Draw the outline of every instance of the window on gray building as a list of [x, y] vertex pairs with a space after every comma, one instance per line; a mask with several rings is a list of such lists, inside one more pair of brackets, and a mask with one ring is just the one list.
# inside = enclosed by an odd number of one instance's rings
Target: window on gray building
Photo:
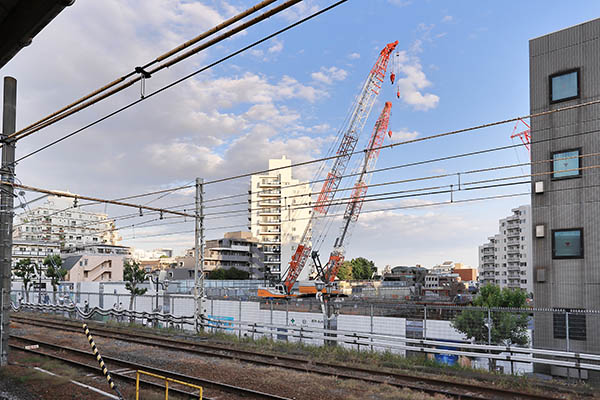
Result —
[[552, 230], [552, 242], [553, 258], [557, 259], [564, 258], [583, 258], [583, 228], [574, 229]]
[[[569, 339], [574, 340], [587, 340], [586, 319], [586, 314], [580, 313], [569, 313], [569, 324], [568, 322]], [[554, 313], [553, 318], [553, 333], [555, 339], [565, 339], [567, 330], [566, 321], [566, 312], [560, 312], [558, 313]]]
[[553, 153], [552, 156], [553, 170], [552, 179], [558, 179], [576, 177], [581, 176], [580, 163], [580, 149], [574, 149]]
[[554, 103], [574, 99], [579, 97], [579, 86], [580, 88], [579, 79], [579, 69], [571, 69], [573, 70], [564, 71], [549, 76], [550, 84], [550, 103]]

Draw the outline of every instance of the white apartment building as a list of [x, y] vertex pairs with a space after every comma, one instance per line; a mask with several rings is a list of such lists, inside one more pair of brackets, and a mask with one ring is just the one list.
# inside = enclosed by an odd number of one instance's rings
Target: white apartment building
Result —
[[173, 258], [173, 249], [167, 248], [163, 248], [159, 249], [148, 250], [142, 249], [132, 249], [133, 258], [137, 260], [154, 260], [158, 259], [162, 257]]
[[[53, 255], [60, 255], [60, 245], [57, 243], [25, 241], [18, 240], [13, 241], [12, 252], [12, 268], [14, 268], [18, 262], [24, 259], [29, 259], [32, 263], [36, 265], [34, 280], [33, 285], [37, 288], [46, 289], [49, 285], [48, 280], [45, 275], [46, 268], [43, 264], [43, 260], [48, 256]], [[13, 275], [11, 279], [14, 282], [22, 282], [22, 280]], [[41, 270], [41, 276], [38, 274]]]
[[[258, 239], [264, 253], [265, 275], [279, 280], [286, 271], [287, 267], [306, 228], [311, 214], [310, 201], [310, 186], [292, 177], [291, 161], [284, 156], [280, 159], [269, 159], [269, 169], [282, 168], [265, 174], [259, 174], [251, 176], [251, 187], [249, 191], [249, 218], [251, 234]], [[306, 267], [298, 279], [307, 279], [310, 269]]]
[[531, 208], [528, 204], [512, 210], [512, 215], [499, 221], [499, 233], [488, 238], [489, 242], [479, 247], [479, 267], [481, 284], [493, 283], [501, 287], [518, 288], [524, 289], [529, 293], [533, 291], [532, 270], [532, 249]]
[[49, 198], [41, 206], [30, 209], [16, 216], [13, 227], [13, 240], [53, 243], [58, 243], [62, 249], [76, 248], [94, 244], [102, 244], [115, 245], [120, 239], [116, 230], [114, 220], [108, 218], [107, 214], [92, 212], [80, 207], [74, 207], [73, 199], [54, 196]]
[[14, 267], [20, 260], [29, 258], [33, 263], [41, 267], [44, 259], [50, 255], [60, 255], [60, 247], [58, 243], [16, 240], [13, 241], [12, 254], [12, 266]]

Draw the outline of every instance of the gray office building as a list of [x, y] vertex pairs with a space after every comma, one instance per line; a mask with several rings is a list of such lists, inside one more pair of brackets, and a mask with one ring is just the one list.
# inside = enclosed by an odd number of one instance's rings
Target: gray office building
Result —
[[[600, 353], [600, 317], [591, 314], [577, 313], [582, 310], [600, 310], [600, 169], [596, 169], [600, 161], [600, 128], [600, 103], [534, 117], [531, 122], [532, 199], [534, 286], [535, 307], [572, 311], [566, 319], [564, 313], [552, 312], [536, 314], [534, 329], [534, 347], [596, 353]], [[532, 114], [573, 106], [600, 99], [600, 19], [591, 21], [530, 40], [530, 105]], [[554, 366], [539, 371], [563, 376], [566, 372]]]

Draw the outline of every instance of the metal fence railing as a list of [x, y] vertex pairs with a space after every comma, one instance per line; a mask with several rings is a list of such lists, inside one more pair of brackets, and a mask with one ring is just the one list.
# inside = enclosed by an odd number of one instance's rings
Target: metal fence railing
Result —
[[[332, 301], [333, 311], [327, 334], [340, 338], [340, 345], [358, 350], [390, 351], [401, 355], [432, 354], [440, 361], [451, 364], [458, 363], [461, 356], [468, 358], [471, 366], [478, 368], [497, 368], [514, 373], [533, 372], [533, 364], [542, 364], [556, 368], [565, 368], [568, 375], [572, 367], [576, 369], [576, 377], [587, 377], [580, 371], [597, 371], [596, 367], [582, 367], [583, 364], [600, 364], [600, 354], [593, 327], [600, 326], [600, 311], [538, 309], [501, 309], [472, 307], [420, 305], [389, 302], [373, 302], [355, 301], [347, 298]], [[321, 345], [332, 339], [322, 331], [325, 325], [320, 303], [312, 299], [301, 299], [290, 301], [252, 301], [217, 299], [210, 299], [205, 302], [206, 319], [200, 323], [206, 329], [244, 336], [260, 337], [266, 336], [272, 339]], [[41, 296], [37, 293], [29, 293], [30, 304], [75, 306], [82, 310], [95, 308], [118, 311], [131, 310], [137, 312], [139, 324], [150, 319], [152, 312], [182, 319], [175, 325], [193, 331], [195, 304], [191, 295], [169, 294], [136, 296], [133, 301], [128, 293], [109, 293], [62, 292], [55, 295], [42, 292]], [[124, 321], [123, 314], [105, 312], [96, 314], [94, 319]], [[14, 290], [11, 295], [14, 304], [25, 302], [24, 293]], [[155, 319], [157, 325], [168, 326], [170, 319]], [[572, 354], [584, 354], [579, 359]], [[386, 342], [390, 338], [394, 338], [392, 343]]]

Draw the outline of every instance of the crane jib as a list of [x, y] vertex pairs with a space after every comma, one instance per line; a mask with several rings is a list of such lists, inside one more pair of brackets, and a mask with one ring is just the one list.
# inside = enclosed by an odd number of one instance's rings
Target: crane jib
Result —
[[[316, 203], [307, 226], [311, 226], [317, 214], [326, 215], [334, 198], [349, 161], [355, 149], [359, 136], [362, 131], [378, 95], [385, 77], [390, 56], [399, 42], [395, 41], [386, 45], [380, 54], [351, 109], [350, 118], [346, 119], [349, 123], [339, 131], [345, 132], [340, 142], [337, 152], [337, 156], [317, 198]], [[311, 239], [308, 228], [306, 229], [289, 264], [288, 273], [284, 281], [284, 286], [289, 296], [294, 285], [305, 265], [312, 249]], [[343, 254], [340, 258], [335, 258], [336, 271], [343, 260]]]

